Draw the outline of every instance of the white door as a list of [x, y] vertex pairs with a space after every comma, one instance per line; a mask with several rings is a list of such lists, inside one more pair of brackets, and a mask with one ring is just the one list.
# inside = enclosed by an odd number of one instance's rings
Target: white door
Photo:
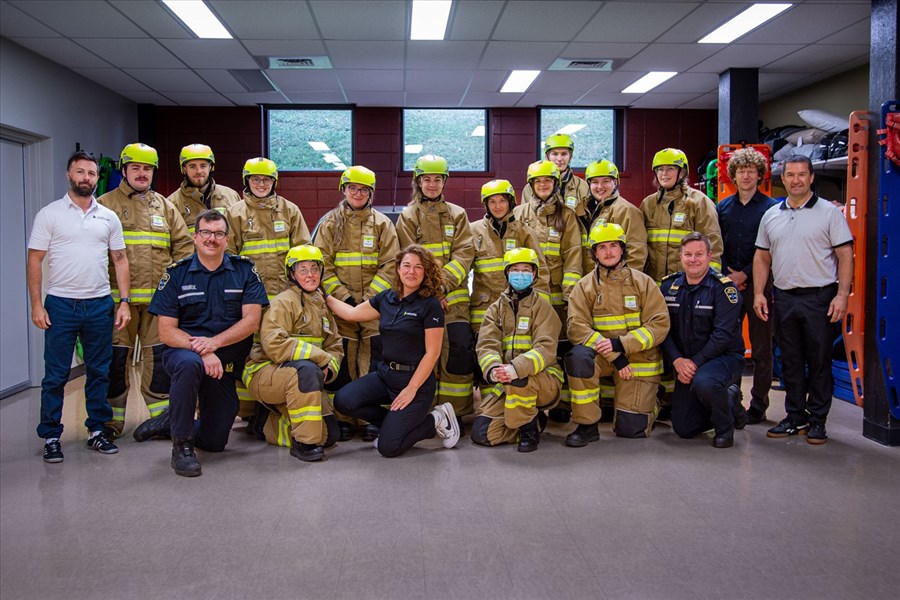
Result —
[[0, 303], [0, 398], [4, 397], [28, 387], [30, 383], [28, 329], [31, 325], [27, 297], [26, 272], [26, 245], [25, 198], [24, 153], [22, 144], [0, 138], [0, 215], [0, 241]]

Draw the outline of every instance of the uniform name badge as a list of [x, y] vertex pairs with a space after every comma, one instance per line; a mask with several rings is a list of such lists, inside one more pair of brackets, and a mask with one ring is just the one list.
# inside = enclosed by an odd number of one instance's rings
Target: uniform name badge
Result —
[[151, 216], [151, 223], [153, 227], [158, 228], [164, 228], [166, 223], [165, 220], [162, 216], [156, 215]]
[[328, 318], [323, 316], [322, 319], [323, 328], [324, 332], [329, 333], [330, 333], [330, 323], [328, 319]]
[[455, 227], [451, 224], [447, 224], [449, 225], [444, 225], [444, 233], [446, 237], [453, 237], [455, 232]]
[[548, 232], [548, 236], [551, 238], [559, 238], [559, 233], [554, 227], [550, 227]]
[[364, 235], [362, 239], [362, 247], [370, 249], [374, 248], [374, 236], [370, 235]]
[[277, 232], [284, 232], [286, 228], [286, 225], [284, 221], [278, 220], [274, 222], [274, 231]]
[[518, 321], [517, 328], [519, 330], [523, 330], [523, 331], [528, 329], [529, 321], [529, 317], [525, 316], [521, 316]]
[[516, 245], [516, 240], [512, 239], [507, 239], [505, 243], [506, 243], [506, 250], [509, 251], [515, 249]]
[[569, 208], [574, 210], [577, 203], [577, 198], [573, 196], [568, 196], [565, 201], [565, 205]]
[[675, 212], [673, 216], [673, 220], [674, 224], [679, 225], [680, 225], [684, 224], [685, 218], [686, 216], [684, 212]]
[[636, 296], [630, 295], [624, 297], [624, 303], [626, 308], [633, 309], [637, 309], [637, 303]]

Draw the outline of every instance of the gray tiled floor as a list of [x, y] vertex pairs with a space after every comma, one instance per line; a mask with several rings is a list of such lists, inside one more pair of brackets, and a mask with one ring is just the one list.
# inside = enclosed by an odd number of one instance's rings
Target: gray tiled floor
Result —
[[[225, 454], [200, 456], [205, 475], [195, 481], [174, 476], [168, 464], [170, 445], [162, 441], [134, 444], [129, 433], [146, 412], [133, 391], [127, 430], [119, 455], [103, 456], [84, 448], [83, 405], [77, 381], [70, 384], [65, 413], [64, 464], [46, 465], [40, 459], [41, 441], [33, 435], [39, 412], [38, 390], [30, 390], [0, 403], [0, 598], [258, 599], [419, 598], [438, 599], [637, 598], [897, 598], [897, 553], [900, 546], [900, 450], [880, 446], [861, 437], [861, 410], [836, 399], [829, 423], [830, 443], [816, 448], [799, 439], [767, 440], [764, 425], [737, 432], [735, 449], [714, 450], [706, 439], [682, 441], [663, 425], [649, 440], [618, 440], [606, 428], [600, 442], [583, 449], [566, 449], [561, 442], [571, 426], [551, 426], [538, 452], [524, 456], [511, 447], [488, 449], [474, 447], [467, 438], [452, 452], [432, 441], [398, 459], [386, 460], [358, 439], [331, 450], [324, 464], [302, 464], [285, 450], [248, 440], [238, 423]], [[782, 393], [773, 392], [772, 420], [781, 418]]]

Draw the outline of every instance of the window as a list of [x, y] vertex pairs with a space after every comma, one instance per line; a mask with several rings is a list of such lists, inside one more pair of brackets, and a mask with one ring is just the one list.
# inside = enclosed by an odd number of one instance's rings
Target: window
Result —
[[543, 143], [546, 138], [556, 133], [567, 134], [574, 138], [575, 150], [570, 166], [577, 169], [584, 169], [589, 163], [605, 159], [615, 161], [615, 113], [614, 109], [542, 108], [540, 112], [540, 134], [538, 156], [542, 159], [544, 154]]
[[275, 162], [280, 171], [341, 171], [353, 164], [352, 139], [352, 108], [328, 109], [268, 108], [266, 112], [267, 118], [267, 127], [268, 157]]
[[487, 111], [482, 109], [403, 109], [404, 170], [411, 171], [417, 158], [422, 155], [433, 154], [443, 156], [448, 162], [451, 173], [462, 171], [483, 172], [487, 170], [487, 147], [486, 143]]

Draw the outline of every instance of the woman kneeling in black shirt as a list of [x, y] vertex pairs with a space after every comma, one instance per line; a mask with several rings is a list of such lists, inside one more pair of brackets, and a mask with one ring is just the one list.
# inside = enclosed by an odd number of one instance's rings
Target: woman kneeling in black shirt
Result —
[[[331, 296], [327, 297], [327, 305], [335, 315], [348, 321], [366, 321], [378, 318], [383, 350], [383, 361], [376, 370], [342, 387], [335, 395], [335, 408], [343, 414], [362, 419], [380, 427], [379, 438], [374, 442], [378, 450], [385, 458], [399, 456], [419, 441], [440, 436], [445, 448], [453, 448], [458, 441], [461, 432], [451, 403], [441, 404], [429, 413], [436, 387], [434, 368], [440, 355], [444, 326], [444, 314], [438, 294], [443, 282], [442, 270], [431, 253], [419, 245], [410, 245], [398, 254], [395, 263], [396, 272], [393, 289], [381, 292], [366, 302], [353, 307]], [[382, 405], [390, 403], [389, 411]]]

